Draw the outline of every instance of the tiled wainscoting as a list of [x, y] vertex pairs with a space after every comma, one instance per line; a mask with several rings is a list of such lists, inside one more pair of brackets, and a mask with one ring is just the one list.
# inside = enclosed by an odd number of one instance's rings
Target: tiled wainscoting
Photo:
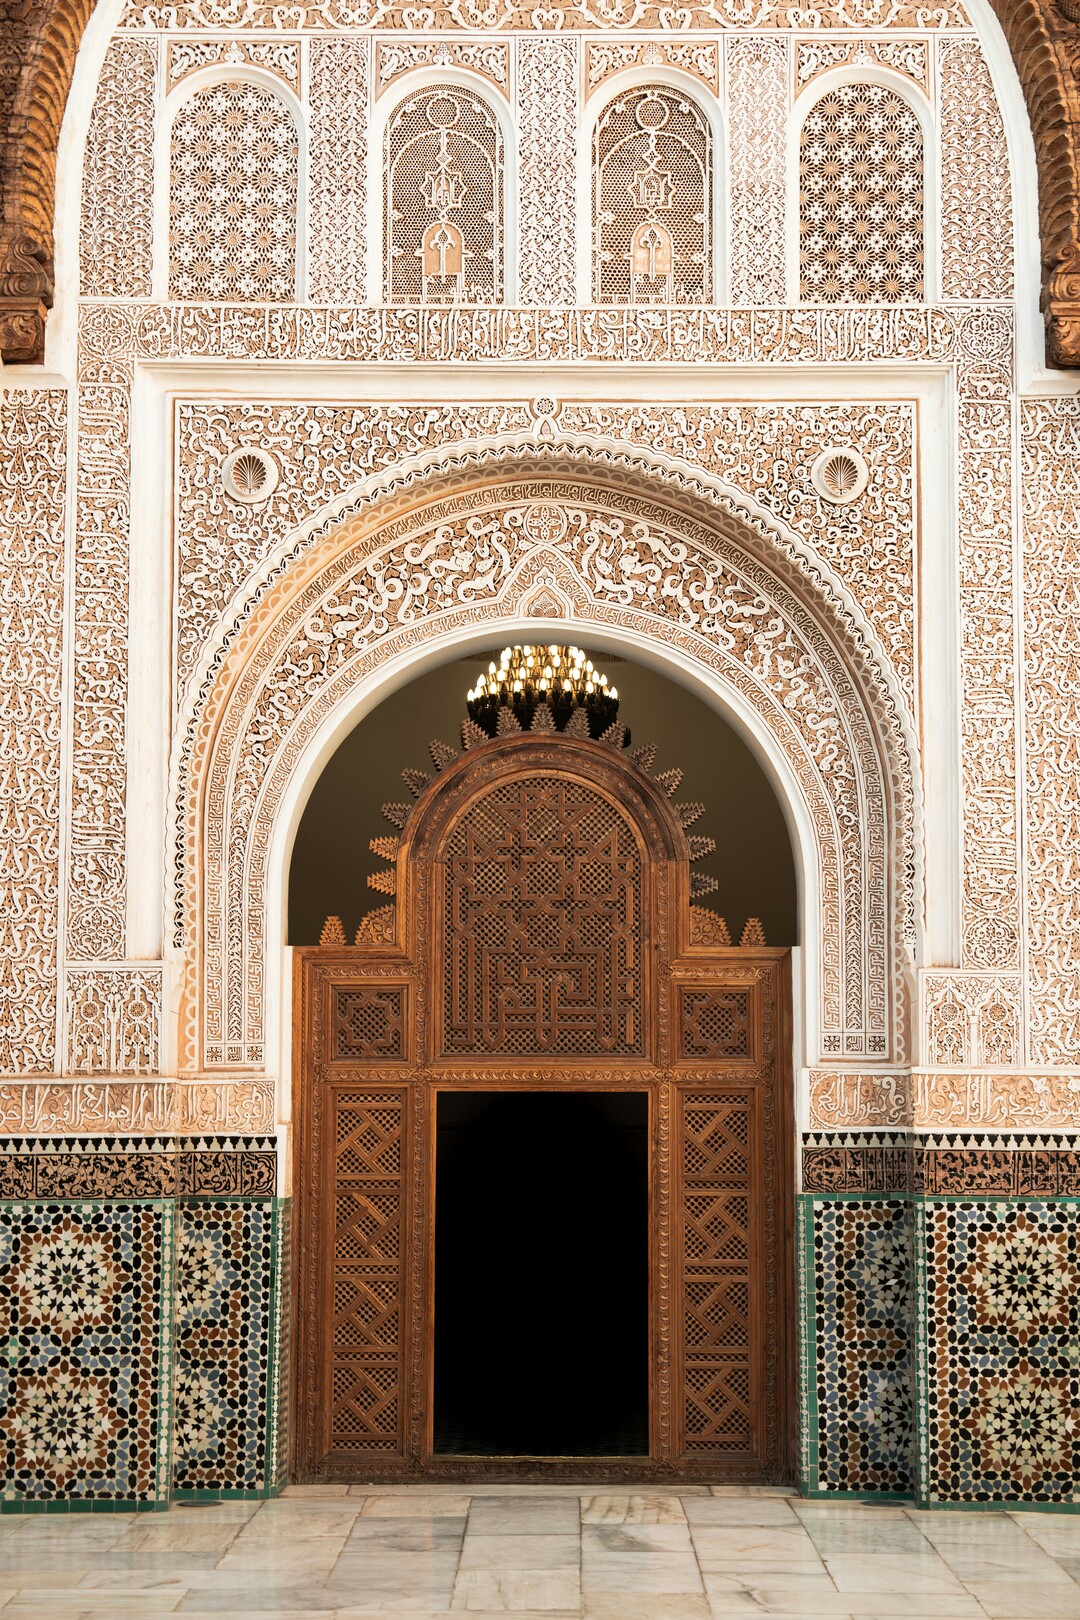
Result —
[[913, 1494], [922, 1506], [1080, 1506], [1080, 1430], [1073, 1419], [1080, 1408], [1080, 1150], [1072, 1137], [888, 1135], [855, 1133], [805, 1136], [800, 1221], [804, 1483], [809, 1495]]
[[[272, 1138], [152, 1138], [10, 1138], [0, 1145], [0, 1304], [7, 1329], [0, 1396], [4, 1511], [154, 1509], [180, 1498], [272, 1495], [286, 1480], [288, 1205], [276, 1197], [276, 1151]], [[864, 1132], [804, 1137], [800, 1229], [803, 1490], [810, 1496], [912, 1496], [921, 1506], [1080, 1506], [1080, 1182], [1080, 1149], [1061, 1137], [934, 1137]]]
[[164, 1508], [172, 1497], [271, 1495], [283, 1480], [284, 1437], [279, 1428], [287, 1210], [276, 1196], [276, 1154], [273, 1139], [13, 1138], [0, 1145], [0, 1303], [6, 1326], [6, 1353], [0, 1379], [0, 1432], [3, 1436], [3, 1511]]

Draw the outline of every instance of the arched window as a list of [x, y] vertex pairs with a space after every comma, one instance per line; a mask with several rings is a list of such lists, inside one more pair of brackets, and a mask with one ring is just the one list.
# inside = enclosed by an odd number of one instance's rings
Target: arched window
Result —
[[874, 83], [843, 84], [822, 96], [807, 115], [800, 137], [800, 271], [802, 300], [823, 303], [897, 303], [924, 298], [924, 158], [922, 133], [916, 113], [899, 93]]
[[504, 297], [503, 252], [504, 151], [499, 120], [482, 96], [467, 88], [448, 83], [411, 95], [396, 108], [387, 124], [384, 140], [384, 296], [392, 303], [491, 303]]
[[597, 120], [593, 142], [593, 298], [600, 303], [702, 303], [713, 299], [712, 228], [712, 135], [705, 115], [690, 97], [666, 85], [648, 85], [625, 91], [610, 102]]
[[179, 107], [171, 131], [169, 207], [169, 298], [184, 300], [284, 302], [296, 297], [298, 159], [299, 144], [297, 127], [289, 107], [266, 86], [244, 81], [229, 81], [198, 90]]

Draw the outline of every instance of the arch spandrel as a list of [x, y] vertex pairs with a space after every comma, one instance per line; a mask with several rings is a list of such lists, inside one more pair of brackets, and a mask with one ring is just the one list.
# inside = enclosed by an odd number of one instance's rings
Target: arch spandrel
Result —
[[[901, 971], [915, 909], [917, 767], [890, 691], [892, 684], [835, 600], [774, 549], [772, 570], [765, 565], [767, 525], [713, 517], [711, 526], [612, 486], [609, 469], [592, 483], [551, 475], [539, 481], [503, 477], [424, 502], [416, 493], [382, 526], [369, 506], [351, 527], [338, 523], [273, 581], [258, 609], [235, 630], [205, 684], [175, 762], [180, 933], [198, 1006], [182, 1068], [261, 1068], [267, 1060], [266, 992], [276, 968], [264, 949], [276, 870], [275, 826], [302, 759], [355, 702], [357, 687], [393, 662], [419, 657], [436, 632], [448, 642], [520, 623], [538, 600], [565, 612], [577, 635], [621, 636], [679, 664], [730, 702], [788, 783], [812, 832], [804, 856], [804, 881], [819, 910], [806, 924], [820, 934], [820, 1056], [890, 1061], [903, 1052], [906, 1015]], [[528, 522], [542, 508], [548, 516], [543, 537], [530, 538]], [[534, 626], [533, 640], [551, 636], [551, 620]]]

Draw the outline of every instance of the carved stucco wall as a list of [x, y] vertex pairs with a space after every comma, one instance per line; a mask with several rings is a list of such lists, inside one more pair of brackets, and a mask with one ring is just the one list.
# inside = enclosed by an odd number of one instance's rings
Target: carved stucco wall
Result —
[[[281, 932], [290, 816], [320, 747], [347, 724], [361, 690], [469, 634], [487, 646], [494, 616], [629, 645], [727, 701], [757, 741], [786, 797], [808, 881], [799, 995], [805, 1312], [820, 1337], [802, 1421], [810, 1489], [918, 1489], [925, 1500], [1060, 1500], [1069, 1462], [1056, 1438], [1054, 1480], [976, 1438], [1017, 1391], [1000, 1321], [984, 1319], [965, 1349], [947, 1337], [980, 1312], [939, 1197], [964, 1199], [974, 1252], [991, 1231], [1023, 1256], [1041, 1219], [1030, 1200], [1075, 1198], [1080, 1116], [1080, 965], [1076, 913], [1080, 426], [1075, 401], [1017, 376], [1026, 269], [1012, 248], [1025, 201], [1012, 195], [1000, 66], [959, 5], [788, 8], [710, 0], [674, 31], [655, 7], [629, 16], [582, 1], [565, 28], [532, 7], [478, 13], [454, 1], [422, 20], [393, 4], [223, 10], [212, 0], [160, 7], [135, 1], [98, 49], [103, 68], [78, 108], [79, 305], [56, 351], [64, 386], [24, 385], [3, 403], [0, 882], [0, 1127], [6, 1192], [182, 1186], [171, 1138], [229, 1133], [232, 1159], [204, 1141], [205, 1176], [242, 1197], [256, 1152], [263, 1188], [288, 1189], [287, 974]], [[506, 307], [367, 307], [381, 265], [379, 148], [388, 111], [443, 73], [473, 87], [507, 129], [506, 203], [518, 258]], [[588, 283], [588, 155], [594, 118], [621, 87], [654, 76], [711, 109], [719, 179], [716, 306], [578, 307]], [[797, 129], [819, 96], [866, 77], [918, 112], [922, 149], [904, 112], [905, 174], [925, 173], [926, 303], [798, 308]], [[225, 266], [235, 303], [167, 300], [167, 151], [173, 114], [200, 85], [259, 84], [263, 200], [294, 186], [273, 227], [295, 233], [301, 304], [257, 302], [242, 264]], [[1002, 0], [1002, 19], [1027, 74], [1037, 142], [1060, 159], [1042, 197], [1052, 341], [1069, 354], [1075, 221], [1066, 25]], [[31, 353], [48, 288], [42, 227], [5, 329]], [[1052, 1411], [1067, 1410], [1071, 1387], [1052, 1346], [1032, 1372]], [[245, 450], [267, 487], [227, 485], [228, 458]], [[252, 1440], [273, 1436], [273, 1411], [252, 1417]], [[947, 1456], [940, 1435], [958, 1435], [971, 1457]], [[78, 1154], [56, 1146], [77, 1132], [95, 1139]], [[860, 1367], [886, 1369], [869, 1399]]]
[[[820, 368], [832, 365], [946, 367], [955, 381], [955, 591], [962, 819], [957, 970], [998, 988], [1013, 1010], [1016, 1040], [994, 1058], [1009, 1069], [1071, 1062], [1072, 1026], [1050, 1018], [1045, 1032], [1024, 996], [1060, 996], [1061, 974], [1032, 957], [1031, 858], [1020, 832], [1023, 759], [1013, 492], [1019, 488], [1013, 426], [1012, 208], [1004, 128], [980, 45], [959, 7], [925, 17], [867, 17], [858, 31], [839, 12], [813, 33], [775, 11], [754, 20], [702, 11], [685, 37], [644, 41], [583, 11], [577, 32], [469, 36], [477, 19], [448, 12], [449, 41], [407, 30], [392, 9], [347, 27], [329, 8], [307, 7], [282, 31], [255, 8], [239, 29], [215, 11], [186, 6], [159, 12], [131, 4], [105, 54], [90, 121], [83, 178], [82, 278], [68, 618], [72, 717], [66, 797], [62, 1027], [59, 1061], [84, 1071], [108, 1051], [113, 1074], [147, 1068], [146, 1027], [172, 1034], [164, 1008], [145, 1025], [126, 1016], [116, 998], [168, 997], [168, 974], [128, 957], [129, 839], [126, 774], [133, 746], [126, 681], [130, 647], [131, 398], [143, 367], [212, 357], [216, 362], [591, 363], [601, 400], [605, 365], [622, 361]], [[556, 414], [560, 433], [652, 444], [755, 499], [846, 588], [875, 639], [901, 710], [917, 725], [927, 621], [920, 617], [920, 444], [917, 408], [867, 383], [859, 404], [578, 405], [564, 400]], [[442, 413], [410, 406], [313, 405], [190, 404], [176, 418], [174, 665], [168, 681], [177, 726], [190, 719], [200, 671], [228, 608], [240, 611], [274, 547], [337, 496], [438, 444], [496, 437], [528, 427], [526, 404]], [[538, 309], [357, 310], [367, 285], [379, 181], [366, 161], [369, 124], [412, 73], [467, 72], [512, 106], [517, 127], [518, 295]], [[580, 194], [566, 177], [588, 146], [590, 121], [619, 73], [684, 75], [726, 110], [724, 274], [734, 307], [697, 310], [575, 309], [582, 251], [573, 230]], [[166, 286], [160, 231], [153, 264], [155, 156], [186, 87], [250, 72], [299, 99], [303, 137], [300, 251], [313, 305], [279, 310], [129, 300]], [[792, 140], [821, 83], [883, 71], [926, 100], [939, 303], [891, 310], [790, 310]], [[264, 445], [277, 461], [278, 485], [267, 503], [242, 506], [221, 494], [220, 459], [242, 444]], [[810, 482], [815, 455], [830, 444], [856, 446], [871, 470], [866, 493], [850, 506], [828, 506]], [[912, 1030], [916, 1060], [945, 1063], [926, 1010]], [[960, 994], [931, 962], [911, 1006]], [[139, 1030], [129, 1041], [86, 1031], [89, 1004], [113, 1030]], [[866, 1013], [836, 1022], [841, 1058], [848, 1028], [869, 1033]], [[904, 852], [893, 846], [891, 883], [902, 887]]]

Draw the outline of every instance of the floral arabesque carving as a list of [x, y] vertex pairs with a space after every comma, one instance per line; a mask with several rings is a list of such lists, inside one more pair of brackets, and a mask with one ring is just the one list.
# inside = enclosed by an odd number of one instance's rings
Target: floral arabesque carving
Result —
[[80, 230], [80, 286], [83, 296], [150, 296], [151, 290], [153, 213], [153, 149], [156, 85], [156, 54], [151, 41], [119, 37], [110, 45], [102, 68], [87, 137], [84, 157]]
[[61, 707], [63, 668], [64, 552], [67, 452], [67, 393], [61, 389], [35, 393], [12, 390], [0, 408], [0, 538], [5, 576], [0, 613], [0, 1074], [51, 1072], [55, 1055], [61, 804]]
[[1011, 297], [1013, 289], [1013, 229], [1008, 151], [1003, 121], [984, 54], [974, 40], [945, 43], [939, 54], [941, 149], [941, 285], [944, 298], [972, 299]]
[[79, 419], [74, 541], [76, 560], [72, 609], [75, 632], [72, 663], [71, 815], [68, 860], [66, 943], [69, 956], [83, 960], [122, 959], [125, 954], [126, 914], [127, 680], [129, 611], [130, 437], [130, 378], [125, 367], [86, 366], [78, 393]]
[[573, 39], [522, 39], [517, 50], [517, 72], [519, 301], [545, 309], [576, 304], [575, 237], [576, 211], [575, 180], [579, 46]]
[[1018, 1066], [1023, 1060], [1021, 1035], [1022, 1005], [1020, 974], [926, 972], [921, 977], [924, 1063], [931, 1068], [959, 1066], [975, 1068]]
[[1025, 863], [1029, 1052], [1033, 1065], [1075, 1064], [1080, 1053], [1080, 916], [1076, 854], [1080, 843], [1080, 555], [1080, 411], [1074, 398], [1022, 402], [1021, 411], [1023, 596], [1023, 692], [1025, 803]]
[[[558, 410], [559, 428], [585, 441], [599, 433], [613, 441], [647, 444], [705, 472], [731, 480], [782, 518], [849, 588], [878, 637], [914, 711], [914, 422], [910, 406], [880, 402], [872, 405], [692, 406], [608, 406], [564, 404]], [[217, 616], [256, 571], [266, 555], [269, 534], [306, 524], [321, 503], [346, 492], [354, 483], [442, 445], [465, 444], [530, 430], [531, 408], [513, 401], [498, 405], [458, 407], [180, 404], [178, 441], [177, 632], [178, 702]], [[225, 499], [213, 473], [237, 444], [259, 444], [279, 459], [280, 481], [265, 511], [243, 511]], [[842, 510], [827, 506], [812, 489], [811, 467], [823, 443], [857, 443], [871, 464], [874, 476], [860, 499]]]
[[729, 171], [730, 221], [729, 270], [731, 303], [738, 305], [782, 303], [786, 296], [786, 134], [789, 115], [788, 88], [789, 63], [787, 42], [778, 38], [733, 38], [726, 42], [727, 101], [730, 151]]
[[93, 1073], [116, 1075], [157, 1074], [160, 1069], [160, 1040], [163, 972], [160, 966], [69, 968], [66, 977], [66, 1032], [65, 1071], [72, 1074]]
[[370, 41], [361, 37], [313, 39], [309, 57], [309, 101], [310, 107], [308, 199], [308, 290], [313, 299], [360, 303], [366, 300], [366, 270], [369, 247], [365, 214]]
[[[894, 925], [875, 874], [886, 869], [887, 823], [911, 814], [896, 782], [881, 780], [880, 739], [840, 660], [818, 627], [803, 619], [794, 592], [736, 543], [711, 532], [636, 502], [620, 513], [600, 489], [548, 483], [503, 491], [502, 500], [466, 490], [435, 514], [387, 525], [349, 556], [339, 515], [321, 527], [338, 538], [333, 560], [313, 552], [283, 576], [274, 571], [265, 609], [240, 628], [204, 701], [176, 769], [183, 824], [182, 851], [207, 850], [201, 893], [197, 867], [182, 853], [189, 874], [182, 915], [184, 944], [200, 954], [204, 1063], [246, 1066], [263, 1061], [261, 921], [273, 809], [305, 744], [360, 673], [439, 629], [485, 621], [526, 594], [537, 571], [559, 569], [578, 615], [657, 637], [728, 680], [761, 709], [814, 807], [823, 883], [823, 1020], [827, 1050], [886, 1052], [898, 1037], [893, 1020]], [[506, 500], [565, 499], [572, 520], [554, 552], [527, 539]], [[277, 596], [280, 605], [258, 669], [245, 655], [246, 642]], [[794, 679], [802, 701], [785, 710], [770, 683]], [[769, 635], [758, 624], [757, 592], [766, 591], [776, 610]], [[820, 745], [836, 752], [826, 778], [811, 757]], [[235, 686], [224, 710], [217, 699], [228, 668], [235, 668]], [[223, 767], [231, 773], [227, 805], [214, 781]], [[749, 525], [760, 543], [769, 531], [759, 520]], [[197, 806], [215, 805], [211, 827]], [[360, 524], [373, 524], [369, 497]], [[297, 685], [297, 659], [307, 672]]]

